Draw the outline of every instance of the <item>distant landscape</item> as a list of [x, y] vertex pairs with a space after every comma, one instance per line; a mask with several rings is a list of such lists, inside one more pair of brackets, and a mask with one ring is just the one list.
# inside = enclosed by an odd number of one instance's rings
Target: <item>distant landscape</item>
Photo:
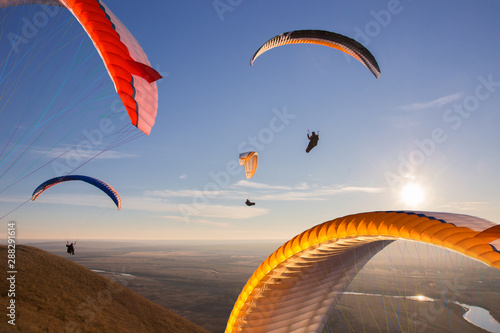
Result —
[[75, 256], [69, 256], [65, 251], [65, 242], [32, 242], [28, 244], [69, 259], [123, 285], [142, 296], [212, 332], [223, 332], [235, 302], [242, 288], [254, 271], [267, 256], [280, 246], [281, 242], [259, 242], [242, 244], [225, 242], [220, 245], [215, 242], [192, 242], [168, 241], [162, 242], [154, 241], [148, 242], [86, 241], [82, 240], [77, 242]]
[[[496, 321], [500, 323], [500, 274], [498, 270], [454, 253], [448, 253], [446, 261], [441, 259], [423, 263], [413, 258], [409, 258], [404, 262], [388, 262], [379, 257], [358, 273], [348, 288], [349, 292], [340, 297], [337, 311], [333, 313], [328, 326], [334, 332], [400, 332], [487, 332], [463, 319], [464, 308], [456, 303], [478, 306], [487, 310]], [[500, 332], [500, 324], [496, 330], [491, 332]], [[357, 293], [370, 294], [361, 296]], [[429, 298], [435, 301], [425, 301]], [[378, 295], [389, 295], [384, 297]]]
[[[12, 332], [33, 333], [56, 332], [74, 333], [83, 332], [93, 333], [110, 332], [130, 333], [149, 332], [206, 333], [209, 332], [175, 313], [139, 295], [117, 283], [67, 259], [35, 247], [24, 245], [17, 245], [15, 255], [15, 271], [12, 271], [12, 260], [8, 266], [6, 260], [1, 261], [2, 271], [6, 273], [0, 281], [0, 303], [4, 305], [7, 319], [0, 322], [0, 333]], [[0, 245], [0, 257], [7, 258], [8, 251], [7, 246]]]
[[[211, 332], [223, 332], [235, 302], [241, 290], [254, 271], [282, 242], [226, 242], [219, 244], [215, 242], [183, 241], [126, 241], [81, 241], [76, 244], [76, 256], [69, 256], [65, 251], [65, 242], [26, 242], [32, 245], [71, 260], [119, 283], [149, 300], [181, 316]], [[462, 319], [463, 308], [451, 302], [456, 301], [488, 309], [494, 318], [500, 321], [500, 283], [498, 270], [490, 268], [480, 263], [455, 254], [434, 254], [430, 260], [419, 258], [416, 252], [397, 256], [398, 247], [383, 251], [363, 268], [348, 288], [350, 292], [396, 296], [410, 296], [423, 295], [439, 300], [433, 303], [404, 299], [346, 294], [340, 298], [338, 311], [331, 316], [328, 327], [332, 331], [359, 332], [400, 330], [410, 332], [433, 331], [451, 331], [450, 327], [465, 332], [486, 332]]]

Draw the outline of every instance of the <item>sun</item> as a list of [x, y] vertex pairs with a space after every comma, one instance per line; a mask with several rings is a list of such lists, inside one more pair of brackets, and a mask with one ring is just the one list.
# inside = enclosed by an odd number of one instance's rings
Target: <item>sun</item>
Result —
[[413, 183], [410, 183], [403, 187], [403, 188], [401, 192], [401, 198], [403, 202], [414, 208], [418, 206], [423, 202], [425, 194], [423, 188], [417, 184]]

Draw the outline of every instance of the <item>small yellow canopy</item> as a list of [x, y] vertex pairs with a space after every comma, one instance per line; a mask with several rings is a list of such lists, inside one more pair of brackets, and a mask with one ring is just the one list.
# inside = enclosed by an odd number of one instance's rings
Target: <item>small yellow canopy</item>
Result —
[[240, 165], [244, 165], [245, 169], [246, 177], [248, 179], [252, 178], [256, 171], [258, 164], [258, 153], [254, 151], [250, 151], [252, 152], [247, 152], [239, 154], [239, 163]]

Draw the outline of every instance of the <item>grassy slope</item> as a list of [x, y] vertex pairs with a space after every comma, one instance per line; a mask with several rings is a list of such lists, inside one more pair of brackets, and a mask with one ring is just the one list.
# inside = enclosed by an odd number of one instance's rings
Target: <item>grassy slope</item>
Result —
[[4, 318], [0, 323], [0, 331], [5, 332], [144, 332], [208, 332], [198, 326], [127, 289], [120, 285], [66, 259], [30, 246], [16, 246], [16, 288], [15, 292], [16, 312], [16, 326], [9, 325], [6, 318], [9, 286], [7, 279], [7, 246], [0, 246], [1, 269], [0, 294]]

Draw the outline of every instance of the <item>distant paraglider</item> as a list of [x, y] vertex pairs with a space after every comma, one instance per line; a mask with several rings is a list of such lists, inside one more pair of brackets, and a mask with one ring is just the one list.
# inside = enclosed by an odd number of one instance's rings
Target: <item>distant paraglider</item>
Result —
[[313, 131], [311, 135], [310, 135], [308, 130], [307, 137], [309, 139], [309, 143], [306, 149], [306, 153], [308, 153], [318, 144], [319, 138], [319, 130], [317, 135], [314, 131]]
[[[259, 160], [258, 153], [254, 151], [250, 151], [250, 152], [241, 153], [239, 156], [239, 163], [240, 165], [244, 165], [245, 169], [246, 178], [249, 179], [253, 177], [257, 169], [258, 164]], [[255, 203], [250, 201], [248, 198], [245, 203], [247, 206], [251, 206], [255, 205]]]
[[257, 169], [259, 159], [258, 154], [257, 152], [253, 151], [249, 152], [239, 154], [239, 163], [240, 165], [244, 165], [245, 168], [246, 178], [249, 179], [253, 177]]
[[337, 49], [350, 55], [362, 63], [373, 73], [376, 78], [380, 78], [380, 69], [374, 56], [361, 44], [355, 40], [339, 34], [322, 30], [297, 30], [288, 32], [275, 36], [262, 45], [255, 53], [251, 59], [250, 65], [263, 53], [273, 48], [289, 44], [313, 44], [322, 45]]
[[37, 187], [34, 191], [32, 195], [32, 201], [35, 201], [39, 195], [49, 188], [60, 183], [68, 181], [72, 181], [76, 180], [85, 182], [94, 186], [98, 188], [109, 196], [113, 200], [119, 211], [121, 208], [121, 199], [119, 195], [115, 189], [105, 182], [95, 178], [87, 176], [77, 175], [68, 175], [66, 176], [58, 177], [50, 179], [46, 181]]
[[245, 203], [247, 206], [254, 206], [255, 204], [255, 202], [251, 202], [248, 198]]
[[1, 0], [0, 8], [22, 5], [29, 5], [38, 4], [65, 7], [71, 12], [82, 26], [92, 41], [101, 57], [118, 94], [128, 114], [133, 125], [149, 135], [157, 114], [158, 94], [155, 81], [163, 77], [156, 70], [152, 68], [145, 53], [134, 37], [112, 12], [106, 7], [102, 1], [88, 0], [71, 1], [63, 0]]
[[67, 249], [67, 253], [71, 255], [74, 255], [75, 254], [75, 250], [74, 247], [76, 244], [76, 242], [70, 244], [68, 240], [66, 245]]

